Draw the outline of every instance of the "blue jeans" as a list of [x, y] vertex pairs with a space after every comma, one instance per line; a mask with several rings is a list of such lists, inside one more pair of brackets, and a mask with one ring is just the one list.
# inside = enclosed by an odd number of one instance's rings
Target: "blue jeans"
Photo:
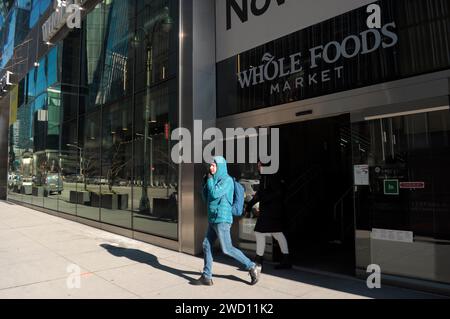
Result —
[[209, 224], [207, 233], [205, 239], [203, 243], [204, 259], [204, 265], [203, 276], [209, 279], [212, 279], [212, 267], [213, 261], [212, 250], [217, 239], [219, 239], [220, 245], [223, 253], [228, 256], [233, 258], [244, 266], [247, 271], [251, 269], [256, 265], [248, 258], [237, 248], [233, 247], [230, 233], [231, 225], [224, 223], [219, 224]]

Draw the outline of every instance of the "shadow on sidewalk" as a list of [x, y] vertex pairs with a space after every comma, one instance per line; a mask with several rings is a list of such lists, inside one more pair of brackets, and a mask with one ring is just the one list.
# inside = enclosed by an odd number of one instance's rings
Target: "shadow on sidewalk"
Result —
[[[191, 284], [193, 283], [193, 280], [198, 279], [187, 275], [192, 275], [196, 277], [201, 276], [201, 273], [193, 271], [182, 270], [170, 267], [163, 265], [159, 262], [158, 258], [152, 254], [139, 250], [113, 246], [108, 244], [101, 244], [100, 246], [106, 250], [112, 255], [118, 257], [124, 257], [136, 262], [142, 263], [150, 266], [156, 269], [161, 270], [180, 277], [186, 280]], [[238, 277], [231, 275], [214, 275], [215, 278], [221, 278], [246, 284], [250, 285], [250, 283]]]
[[[394, 286], [382, 283], [382, 289], [369, 289], [364, 280], [349, 276], [335, 276], [324, 273], [321, 274], [297, 269], [285, 270], [275, 270], [276, 263], [270, 262], [265, 262], [263, 270], [261, 274], [262, 278], [265, 276], [270, 276], [303, 284], [328, 289], [337, 292], [352, 294], [375, 299], [449, 299], [449, 297], [422, 291], [415, 290], [403, 287]], [[231, 266], [234, 266], [233, 261], [220, 254], [214, 258], [215, 262]], [[236, 268], [242, 271], [242, 268]]]
[[385, 283], [382, 278], [382, 289], [369, 289], [365, 280], [349, 276], [335, 277], [332, 275], [315, 273], [299, 270], [281, 271], [277, 269], [276, 271], [272, 265], [267, 267], [263, 273], [281, 277], [286, 279], [320, 287], [344, 293], [357, 295], [373, 299], [446, 299], [446, 297], [423, 291], [413, 290], [414, 289], [398, 286], [394, 286], [388, 283]]

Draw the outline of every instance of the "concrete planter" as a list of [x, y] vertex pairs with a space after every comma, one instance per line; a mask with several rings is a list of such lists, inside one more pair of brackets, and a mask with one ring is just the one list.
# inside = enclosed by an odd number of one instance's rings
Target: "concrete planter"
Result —
[[90, 206], [95, 207], [100, 207], [100, 196], [99, 194], [94, 192], [90, 192]]
[[172, 199], [163, 199], [155, 198], [153, 202], [154, 202], [153, 212], [153, 216], [157, 218], [167, 219], [172, 220], [176, 220], [178, 216], [177, 217], [178, 209], [176, 200]]
[[128, 194], [118, 194], [119, 203], [118, 208], [122, 210], [127, 210], [128, 208], [128, 198], [129, 198]]
[[32, 186], [32, 195], [34, 196], [41, 197], [45, 197], [43, 196], [47, 197], [48, 194], [45, 194], [44, 187], [40, 186], [38, 187], [34, 186], [33, 188]]
[[89, 204], [90, 200], [90, 192], [86, 191], [70, 191], [70, 203], [85, 205]]
[[101, 207], [104, 208], [113, 210], [117, 210], [119, 206], [119, 196], [116, 194], [102, 194], [101, 197]]
[[91, 201], [91, 207], [99, 207], [107, 209], [116, 210], [124, 210], [128, 208], [128, 194], [114, 194], [110, 193], [102, 194], [92, 192], [90, 193]]
[[32, 185], [25, 185], [21, 186], [21, 194], [26, 195], [32, 195]]

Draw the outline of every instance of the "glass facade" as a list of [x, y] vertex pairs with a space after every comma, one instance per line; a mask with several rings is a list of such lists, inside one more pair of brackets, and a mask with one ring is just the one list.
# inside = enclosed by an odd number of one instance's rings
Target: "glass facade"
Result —
[[0, 46], [2, 54], [0, 60], [0, 68], [4, 68], [9, 64], [7, 63], [14, 64], [20, 62], [21, 58], [14, 59], [14, 50], [23, 43], [24, 40], [30, 30], [28, 23], [30, 16], [31, 5], [33, 1], [31, 0], [16, 0], [16, 1], [8, 3], [3, 2], [2, 7], [2, 11], [0, 17]]
[[51, 0], [34, 0], [32, 1], [28, 0], [27, 3], [32, 3], [31, 8], [31, 10], [29, 20], [29, 27], [30, 29], [34, 27], [38, 22], [41, 17], [42, 17], [49, 7], [52, 2]]
[[[45, 54], [19, 83], [19, 100], [16, 120], [10, 126], [9, 182], [8, 189], [10, 199], [112, 225], [174, 240], [178, 240], [178, 167], [170, 162], [170, 131], [178, 126], [177, 74], [178, 70], [178, 2], [174, 0], [103, 0], [83, 20], [82, 28], [72, 30], [65, 39], [50, 49]], [[42, 0], [32, 2], [29, 28], [38, 27], [37, 23], [52, 1]]]
[[[449, 217], [450, 194], [446, 182], [450, 177], [450, 162], [448, 91], [432, 98], [429, 89], [425, 88], [423, 110], [417, 111], [417, 107], [401, 116], [388, 115], [405, 112], [413, 99], [406, 78], [442, 73], [444, 87], [449, 69], [450, 12], [449, 1], [384, 0], [376, 2], [382, 7], [382, 28], [367, 30], [365, 6], [270, 42], [217, 63], [217, 114], [219, 122], [231, 127], [235, 121], [241, 126], [280, 127], [280, 173], [286, 184], [282, 215], [293, 262], [299, 266], [349, 274], [366, 274], [368, 265], [380, 265], [383, 274], [450, 284]], [[258, 218], [257, 206], [241, 220], [235, 230], [241, 248], [255, 252], [255, 228]], [[255, 165], [240, 165], [231, 166], [233, 176], [238, 177], [249, 195], [255, 194], [260, 184]], [[379, 119], [360, 120], [360, 112], [387, 114]], [[277, 260], [277, 242], [271, 240], [266, 251]], [[443, 98], [436, 112], [425, 109], [435, 105], [433, 98]], [[390, 98], [380, 98], [372, 91], [379, 91]], [[405, 93], [398, 93], [393, 86], [404, 88]], [[369, 86], [373, 89], [350, 91]], [[393, 102], [402, 94], [399, 104]], [[344, 103], [356, 106], [347, 108]], [[335, 93], [340, 95], [323, 97]], [[270, 107], [274, 110], [261, 110]]]
[[[353, 161], [355, 165], [369, 165], [369, 185], [359, 186], [355, 196], [356, 212], [357, 245], [360, 249], [358, 267], [364, 268], [369, 263], [380, 265], [385, 273], [450, 283], [450, 252], [448, 244], [450, 237], [450, 195], [447, 183], [450, 178], [450, 169], [448, 165], [450, 158], [450, 114], [448, 110], [416, 114], [358, 122], [352, 125], [353, 153]], [[391, 238], [376, 237], [371, 239], [371, 245], [367, 244], [364, 234], [374, 229], [395, 230], [395, 233], [388, 234]], [[408, 241], [408, 232], [414, 237], [414, 241]], [[399, 237], [399, 232], [403, 232], [404, 236]]]

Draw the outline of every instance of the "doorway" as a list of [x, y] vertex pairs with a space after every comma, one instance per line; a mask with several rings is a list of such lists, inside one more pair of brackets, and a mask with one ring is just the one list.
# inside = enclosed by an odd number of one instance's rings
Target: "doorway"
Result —
[[[353, 275], [355, 271], [355, 228], [353, 194], [352, 155], [350, 114], [346, 115], [279, 126], [280, 132], [280, 173], [285, 182], [285, 207], [283, 217], [286, 235], [290, 246], [291, 256], [294, 265], [317, 270]], [[279, 258], [279, 248], [274, 246], [274, 259]]]

